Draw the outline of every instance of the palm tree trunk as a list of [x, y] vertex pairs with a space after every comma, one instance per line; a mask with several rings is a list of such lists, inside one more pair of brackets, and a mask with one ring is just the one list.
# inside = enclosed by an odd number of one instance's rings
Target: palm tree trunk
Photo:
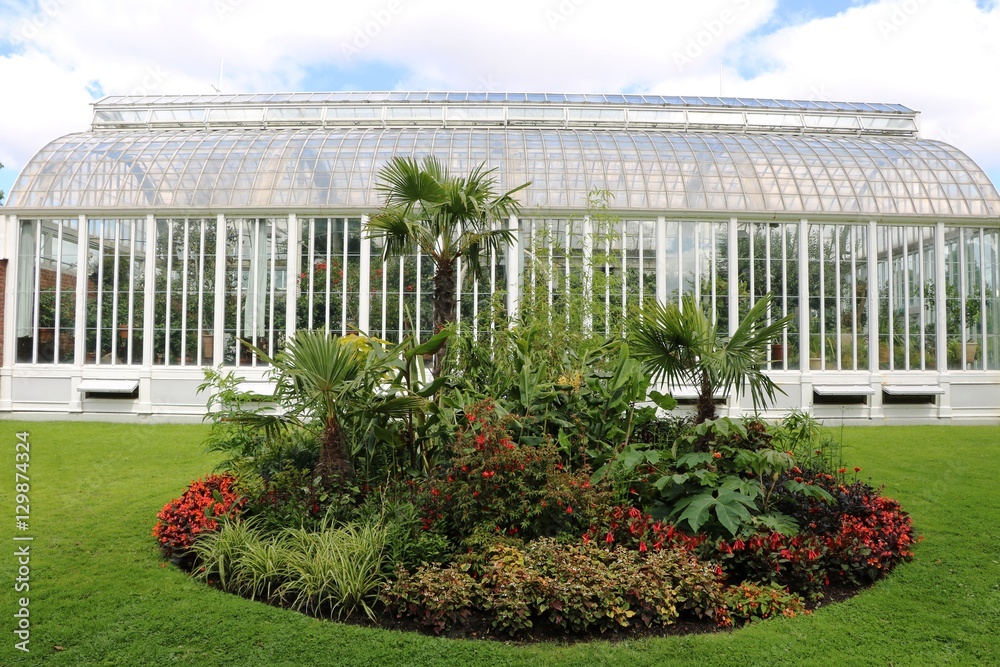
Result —
[[354, 476], [353, 464], [347, 449], [346, 438], [340, 425], [335, 417], [331, 416], [326, 419], [325, 426], [320, 445], [319, 457], [315, 470], [316, 475], [322, 478], [324, 486], [330, 489], [338, 487], [347, 489]]
[[[433, 330], [435, 334], [440, 331], [447, 325], [455, 321], [456, 298], [455, 297], [456, 281], [455, 260], [442, 262], [437, 265], [434, 280], [434, 311]], [[433, 357], [432, 371], [435, 378], [440, 376], [443, 361], [447, 348], [447, 341]]]
[[696, 419], [696, 423], [700, 424], [708, 420], [714, 420], [717, 415], [712, 387], [711, 387], [707, 373], [703, 373], [701, 379], [696, 407], [697, 414]]

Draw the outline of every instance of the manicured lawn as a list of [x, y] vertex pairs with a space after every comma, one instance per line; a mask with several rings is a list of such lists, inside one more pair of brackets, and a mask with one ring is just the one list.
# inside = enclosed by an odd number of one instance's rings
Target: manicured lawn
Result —
[[[1000, 665], [1000, 427], [870, 427], [845, 430], [846, 462], [863, 467], [861, 477], [886, 484], [886, 494], [901, 500], [925, 538], [914, 560], [862, 595], [804, 618], [775, 620], [729, 633], [631, 642], [517, 646], [491, 642], [457, 641], [352, 627], [320, 621], [211, 590], [161, 562], [150, 532], [158, 510], [192, 479], [211, 471], [214, 461], [200, 448], [207, 426], [138, 426], [113, 424], [0, 422], [7, 481], [0, 484], [0, 499], [7, 510], [0, 561], [4, 626], [0, 665], [376, 665], [380, 667], [395, 665], [762, 665]], [[31, 525], [27, 534], [14, 530], [14, 442], [22, 429], [31, 433]], [[30, 594], [14, 593], [16, 535], [32, 535]], [[29, 655], [13, 649], [16, 598], [30, 597], [31, 638]]]

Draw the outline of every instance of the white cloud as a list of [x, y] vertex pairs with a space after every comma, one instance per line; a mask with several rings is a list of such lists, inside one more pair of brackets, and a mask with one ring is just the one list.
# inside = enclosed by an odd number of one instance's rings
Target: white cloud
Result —
[[647, 0], [509, 0], [504, 3], [473, 3], [457, 0], [371, 0], [351, 2], [236, 0], [44, 0], [28, 9], [0, 0], [5, 20], [0, 29], [0, 40], [17, 43], [15, 52], [0, 56], [0, 76], [11, 103], [0, 105], [0, 160], [13, 172], [48, 141], [64, 133], [87, 129], [91, 85], [109, 94], [211, 93], [223, 62], [223, 92], [297, 90], [327, 67], [358, 86], [382, 87], [359, 78], [374, 65], [401, 73], [400, 88], [578, 91], [613, 92], [623, 90], [716, 96], [724, 64], [726, 95], [898, 102], [921, 111], [924, 134], [956, 143], [1000, 179], [1000, 128], [991, 120], [1000, 92], [991, 79], [1000, 68], [1000, 6], [980, 7], [973, 1], [885, 0], [853, 7], [835, 16], [774, 28], [776, 0], [706, 0], [696, 3], [670, 3]]

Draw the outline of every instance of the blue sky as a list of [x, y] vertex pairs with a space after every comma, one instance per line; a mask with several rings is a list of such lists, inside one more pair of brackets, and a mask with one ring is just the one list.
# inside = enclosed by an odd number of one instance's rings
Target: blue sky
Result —
[[966, 151], [1000, 184], [1000, 129], [993, 112], [1000, 104], [1000, 88], [988, 81], [1000, 68], [1000, 7], [997, 0], [891, 0], [807, 2], [803, 0], [704, 0], [698, 3], [645, 0], [508, 0], [504, 3], [475, 4], [459, 0], [282, 0], [280, 12], [268, 0], [73, 0], [0, 0], [0, 74], [7, 103], [0, 107], [0, 190], [9, 191], [18, 171], [48, 140], [89, 127], [91, 101], [105, 94], [157, 94], [304, 90], [391, 89], [629, 92], [894, 102], [921, 111], [922, 136], [947, 141]]

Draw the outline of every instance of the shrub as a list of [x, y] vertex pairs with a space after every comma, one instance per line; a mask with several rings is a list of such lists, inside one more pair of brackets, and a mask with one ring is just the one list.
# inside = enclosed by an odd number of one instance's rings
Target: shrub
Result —
[[468, 572], [468, 565], [442, 568], [439, 564], [428, 564], [419, 568], [412, 574], [402, 567], [397, 570], [395, 580], [385, 585], [381, 597], [391, 609], [395, 610], [397, 617], [407, 616], [415, 620], [420, 626], [437, 634], [465, 624], [471, 614], [471, 610], [479, 606], [482, 595], [482, 587]]
[[423, 529], [422, 515], [418, 507], [408, 500], [401, 499], [390, 489], [370, 494], [363, 505], [358, 509], [359, 518], [363, 520], [378, 521], [387, 527], [385, 560], [386, 574], [391, 574], [400, 566], [413, 569], [425, 563], [450, 561], [454, 549], [444, 535], [434, 530]]
[[561, 535], [576, 537], [589, 525], [598, 508], [607, 502], [608, 493], [595, 488], [585, 467], [575, 472], [566, 471], [556, 447], [550, 441], [534, 446], [516, 444], [510, 429], [511, 419], [497, 415], [491, 404], [486, 403], [469, 410], [469, 423], [459, 434], [454, 445], [452, 463], [427, 483], [423, 497], [425, 527], [437, 526], [457, 544], [478, 531], [484, 530], [518, 536], [524, 539]]
[[897, 565], [913, 558], [912, 548], [918, 538], [909, 515], [903, 510], [897, 501], [881, 496], [879, 491], [862, 482], [841, 483], [832, 474], [792, 470], [796, 480], [824, 488], [833, 499], [828, 503], [796, 494], [789, 494], [780, 501], [785, 510], [799, 521], [805, 533], [815, 535], [826, 550], [824, 562], [829, 577], [845, 578], [850, 582], [860, 584], [870, 583], [883, 577]]
[[475, 607], [491, 613], [493, 626], [500, 632], [513, 635], [543, 621], [555, 627], [574, 633], [599, 632], [629, 626], [635, 619], [646, 625], [668, 625], [676, 622], [681, 611], [726, 622], [722, 590], [713, 567], [699, 563], [693, 555], [673, 548], [649, 555], [621, 548], [605, 549], [586, 543], [562, 544], [546, 537], [527, 543], [502, 542], [494, 545], [484, 559], [476, 553], [449, 568], [433, 565], [420, 568], [412, 575], [402, 570], [397, 581], [385, 591], [384, 598], [399, 615], [407, 614], [437, 633], [465, 622]]
[[758, 532], [743, 537], [730, 540], [722, 539], [704, 544], [698, 552], [705, 558], [720, 563], [729, 581], [776, 585], [816, 598], [821, 597], [822, 587], [828, 583], [826, 575], [828, 566], [827, 549], [822, 541], [814, 535], [800, 534], [788, 536], [775, 532]]
[[913, 560], [912, 547], [918, 539], [912, 524], [912, 519], [895, 500], [879, 496], [874, 490], [860, 482], [846, 489], [845, 494], [860, 494], [862, 508], [845, 514], [842, 518], [839, 532], [824, 539], [830, 554], [830, 571], [844, 575], [852, 582], [861, 584], [873, 582], [884, 577], [901, 562]]
[[202, 480], [193, 481], [180, 497], [167, 503], [157, 515], [158, 521], [153, 530], [153, 534], [158, 540], [161, 550], [166, 557], [173, 559], [183, 558], [188, 555], [198, 535], [204, 532], [217, 530], [219, 524], [217, 518], [235, 519], [240, 515], [245, 500], [234, 491], [235, 478], [228, 475], [211, 475]]
[[805, 608], [803, 598], [778, 585], [772, 584], [766, 586], [745, 582], [744, 583], [726, 588], [724, 595], [727, 612], [733, 624], [741, 624], [762, 620], [780, 615], [787, 617], [811, 613]]
[[308, 470], [289, 466], [271, 475], [269, 479], [256, 478], [257, 483], [251, 486], [242, 477], [238, 486], [248, 494], [253, 493], [244, 510], [245, 515], [259, 517], [262, 529], [277, 530], [290, 527], [299, 527], [314, 531], [319, 530], [324, 519], [332, 514], [332, 518], [346, 521], [352, 518], [353, 498], [349, 493], [326, 488], [322, 483], [322, 478]]
[[668, 523], [654, 519], [651, 515], [637, 508], [619, 505], [601, 508], [595, 520], [583, 535], [583, 541], [604, 544], [610, 547], [617, 545], [642, 552], [673, 547], [682, 547], [692, 551], [708, 538], [703, 534], [690, 536]]

